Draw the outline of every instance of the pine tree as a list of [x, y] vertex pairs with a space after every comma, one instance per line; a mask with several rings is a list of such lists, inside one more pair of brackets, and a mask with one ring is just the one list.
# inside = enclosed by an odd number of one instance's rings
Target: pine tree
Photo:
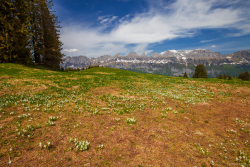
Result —
[[41, 58], [41, 62], [45, 65], [56, 68], [60, 68], [60, 63], [64, 55], [61, 52], [62, 48], [62, 44], [60, 40], [59, 39], [59, 30], [58, 30], [60, 27], [59, 22], [57, 18], [54, 14], [51, 13], [49, 9], [51, 9], [53, 5], [52, 0], [50, 1], [46, 1], [42, 2], [40, 6], [41, 16], [41, 23], [40, 21], [41, 27], [41, 33], [42, 31], [41, 37], [41, 41], [43, 48], [42, 47]]
[[197, 65], [195, 69], [195, 71], [193, 75], [193, 78], [207, 78], [208, 76], [207, 71], [203, 64], [199, 64], [201, 65]]
[[242, 74], [242, 78], [240, 79], [248, 81], [250, 80], [250, 75], [248, 71], [246, 71], [246, 72]]
[[186, 78], [188, 78], [188, 76], [186, 72], [185, 72], [183, 77]]
[[244, 77], [244, 73], [240, 73], [238, 77], [239, 79], [243, 79]]

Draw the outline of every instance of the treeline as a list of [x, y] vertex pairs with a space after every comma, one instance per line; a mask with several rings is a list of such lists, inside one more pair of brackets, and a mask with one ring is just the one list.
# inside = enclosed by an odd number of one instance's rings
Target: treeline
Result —
[[57, 17], [51, 10], [53, 6], [52, 0], [1, 0], [0, 5], [1, 10], [0, 13], [0, 62], [4, 63], [5, 62], [30, 63], [34, 62], [55, 68], [60, 68], [60, 63], [64, 55], [61, 53], [62, 47], [62, 43], [59, 39], [59, 31], [60, 25]]
[[[243, 73], [240, 73], [238, 77], [238, 78], [242, 80], [250, 81], [250, 75], [248, 71], [247, 71]], [[232, 77], [229, 75], [224, 75], [226, 74], [222, 75], [220, 74], [215, 78], [222, 79], [232, 80]]]
[[225, 75], [226, 74], [222, 75], [220, 74], [217, 76], [215, 77], [219, 79], [232, 80], [232, 78], [229, 74]]

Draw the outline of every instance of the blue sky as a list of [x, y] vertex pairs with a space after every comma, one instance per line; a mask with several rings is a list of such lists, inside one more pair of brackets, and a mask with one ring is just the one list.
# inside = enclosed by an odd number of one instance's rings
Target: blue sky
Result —
[[67, 56], [75, 56], [84, 55], [88, 57], [98, 57], [107, 54], [113, 56], [118, 53], [125, 56], [130, 52], [136, 52], [140, 55], [144, 52], [149, 56], [154, 52], [161, 53], [168, 50], [180, 50], [209, 49], [213, 52], [219, 52], [223, 54], [227, 54], [241, 50], [250, 50], [250, 0], [54, 0], [54, 5], [53, 9], [58, 17], [62, 27], [61, 32], [61, 40], [64, 44], [63, 51]]

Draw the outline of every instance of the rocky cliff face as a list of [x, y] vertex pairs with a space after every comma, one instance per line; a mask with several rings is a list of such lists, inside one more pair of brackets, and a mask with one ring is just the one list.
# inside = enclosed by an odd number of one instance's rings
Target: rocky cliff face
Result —
[[64, 69], [65, 67], [80, 68], [86, 68], [90, 65], [96, 65], [129, 70], [133, 71], [151, 73], [155, 73], [165, 75], [174, 76], [183, 75], [186, 71], [189, 75], [191, 77], [196, 65], [200, 64], [204, 64], [208, 71], [210, 77], [215, 77], [220, 73], [224, 74], [228, 74], [236, 76], [241, 72], [250, 71], [250, 50], [244, 50], [227, 55], [223, 55], [217, 52], [212, 52], [209, 50], [196, 49], [198, 50], [187, 50], [183, 51], [169, 50], [161, 54], [156, 52], [151, 54], [149, 57], [144, 53], [140, 56], [135, 52], [131, 52], [126, 56], [122, 56], [118, 53], [113, 57], [109, 55], [105, 55], [97, 58], [87, 58], [86, 56], [72, 57], [66, 57], [64, 61], [61, 65]]

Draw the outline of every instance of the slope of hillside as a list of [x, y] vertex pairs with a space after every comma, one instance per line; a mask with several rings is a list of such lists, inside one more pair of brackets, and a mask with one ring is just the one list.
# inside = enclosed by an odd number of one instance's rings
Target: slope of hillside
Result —
[[148, 74], [144, 74], [109, 68], [94, 68], [77, 72], [67, 72], [46, 70], [40, 67], [31, 67], [15, 64], [0, 64], [0, 166], [12, 165], [17, 166], [63, 166], [231, 166], [250, 165], [250, 117], [249, 113], [250, 99], [250, 82], [237, 79], [230, 80], [208, 79], [188, 79]]

